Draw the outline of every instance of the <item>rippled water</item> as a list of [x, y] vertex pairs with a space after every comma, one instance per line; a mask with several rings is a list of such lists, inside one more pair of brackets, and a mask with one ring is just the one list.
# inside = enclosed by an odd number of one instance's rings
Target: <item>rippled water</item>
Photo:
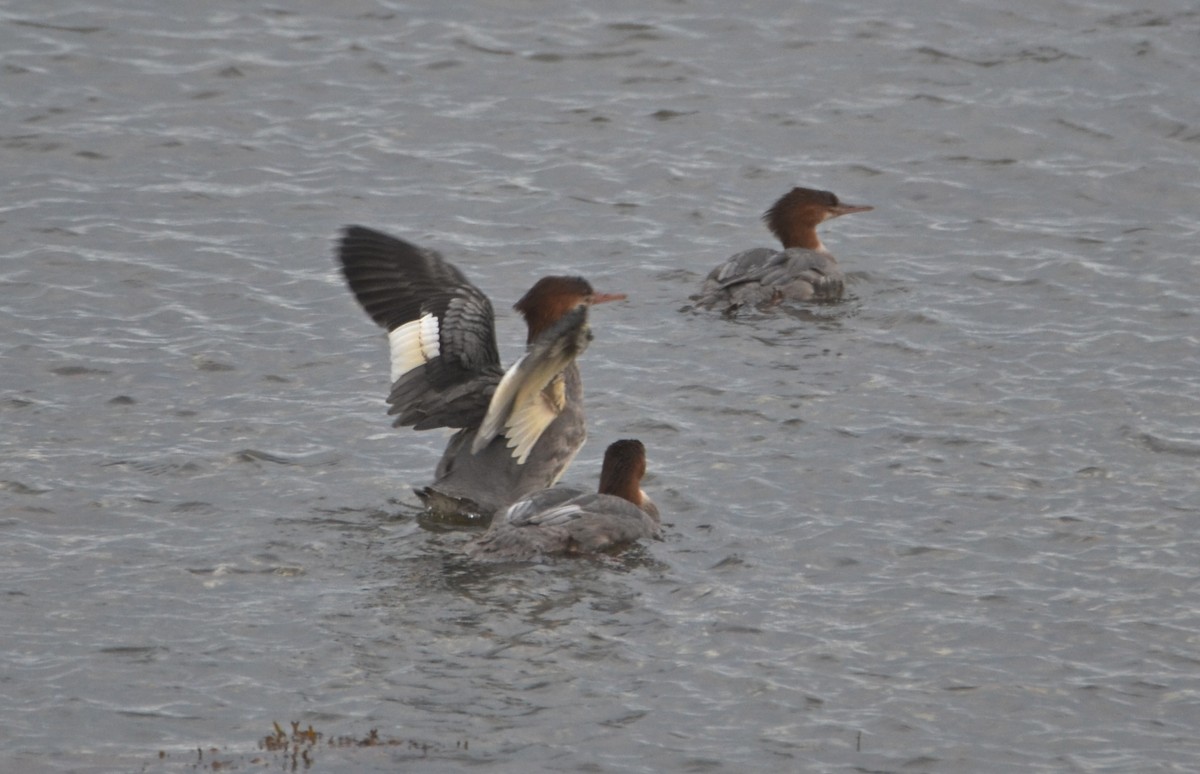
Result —
[[[1200, 495], [1200, 332], [1196, 309], [1200, 136], [1200, 16], [1191, 3], [1161, 0], [1133, 12], [1113, 3], [759, 2], [550, 3], [527, 0], [254, 4], [65, 0], [0, 8], [1, 283], [0, 648], [0, 765], [11, 771], [396, 770], [782, 771], [1194, 771], [1200, 764]], [[422, 530], [409, 487], [427, 482], [445, 436], [388, 427], [384, 341], [341, 284], [329, 255], [338, 227], [367, 223], [443, 251], [494, 298], [506, 362], [519, 353], [523, 330], [507, 307], [542, 273], [577, 272], [631, 300], [597, 309], [584, 365], [592, 438], [566, 478], [590, 487], [609, 440], [639, 436], [652, 454], [648, 489], [665, 511], [669, 538], [611, 562], [477, 568], [457, 554], [467, 535]], [[793, 184], [823, 187], [877, 209], [827, 226], [824, 239], [850, 273], [846, 302], [728, 319], [688, 311], [687, 297], [714, 263], [739, 249], [771, 243], [757, 216]], [[295, 721], [323, 736], [271, 751], [263, 742]]]

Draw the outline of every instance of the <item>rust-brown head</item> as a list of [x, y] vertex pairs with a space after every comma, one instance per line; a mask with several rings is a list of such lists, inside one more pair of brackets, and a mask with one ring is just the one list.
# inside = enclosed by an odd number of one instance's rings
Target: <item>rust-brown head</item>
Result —
[[841, 203], [833, 192], [806, 188], [796, 187], [778, 199], [775, 203], [762, 217], [766, 225], [781, 242], [785, 249], [796, 247], [825, 252], [825, 249], [816, 232], [816, 226], [826, 220], [848, 214], [874, 210], [872, 206]]
[[646, 455], [644, 445], [637, 439], [626, 439], [613, 442], [606, 451], [600, 476], [599, 493], [621, 497], [640, 507], [644, 496], [640, 488], [640, 483], [646, 472]]
[[541, 279], [512, 307], [522, 314], [526, 321], [528, 329], [528, 341], [531, 342], [570, 311], [580, 305], [588, 305], [626, 299], [625, 294], [597, 293], [585, 278], [574, 276], [548, 276]]

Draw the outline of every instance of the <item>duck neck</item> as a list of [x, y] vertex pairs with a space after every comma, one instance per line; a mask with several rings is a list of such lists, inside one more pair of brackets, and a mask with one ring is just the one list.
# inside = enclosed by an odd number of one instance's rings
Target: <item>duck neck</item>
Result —
[[798, 227], [790, 226], [778, 235], [785, 249], [796, 248], [801, 248], [823, 253], [827, 252], [818, 235], [815, 227], [807, 226]]
[[640, 484], [640, 478], [628, 463], [609, 464], [607, 459], [600, 476], [599, 493], [620, 497], [640, 507], [643, 499]]

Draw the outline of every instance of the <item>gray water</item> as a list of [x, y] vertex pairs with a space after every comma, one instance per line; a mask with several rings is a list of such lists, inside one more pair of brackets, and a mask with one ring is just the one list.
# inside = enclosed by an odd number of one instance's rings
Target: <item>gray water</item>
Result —
[[[25, 0], [0, 6], [0, 427], [0, 654], [0, 770], [18, 772], [254, 770], [704, 772], [1191, 772], [1200, 768], [1200, 372], [1196, 250], [1200, 221], [1200, 15], [1191, 1], [913, 2], [646, 2], [232, 2]], [[596, 309], [584, 370], [591, 436], [565, 481], [593, 487], [604, 447], [618, 437], [640, 437], [651, 452], [647, 489], [664, 510], [668, 538], [611, 561], [475, 568], [458, 554], [469, 534], [422, 529], [411, 487], [427, 483], [446, 435], [389, 428], [385, 342], [345, 289], [330, 257], [338, 227], [357, 221], [440, 250], [493, 298], [505, 362], [519, 355], [524, 331], [509, 306], [541, 274], [575, 272], [630, 301]], [[735, 251], [772, 242], [757, 217], [795, 184], [829, 189], [877, 210], [829, 223], [822, 234], [850, 275], [847, 301], [727, 319], [688, 310], [688, 296], [711, 267]], [[264, 740], [295, 722], [321, 736], [271, 751]]]

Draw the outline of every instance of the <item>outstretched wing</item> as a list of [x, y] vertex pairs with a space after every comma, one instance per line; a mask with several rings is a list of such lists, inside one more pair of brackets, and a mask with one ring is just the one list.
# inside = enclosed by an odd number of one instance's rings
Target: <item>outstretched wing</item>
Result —
[[561, 372], [585, 351], [591, 339], [591, 333], [587, 323], [587, 305], [580, 305], [569, 312], [532, 342], [525, 353], [504, 375], [495, 389], [492, 399], [472, 446], [473, 452], [478, 452], [500, 434], [505, 435], [514, 454], [522, 465], [545, 428], [561, 413], [566, 400]]
[[360, 225], [346, 227], [336, 253], [349, 287], [368, 315], [388, 332], [391, 360], [392, 389], [388, 398], [389, 414], [396, 415], [395, 425], [424, 429], [444, 426], [458, 428], [472, 426], [480, 421], [503, 374], [496, 344], [493, 307], [487, 297], [456, 268], [435, 252]]

